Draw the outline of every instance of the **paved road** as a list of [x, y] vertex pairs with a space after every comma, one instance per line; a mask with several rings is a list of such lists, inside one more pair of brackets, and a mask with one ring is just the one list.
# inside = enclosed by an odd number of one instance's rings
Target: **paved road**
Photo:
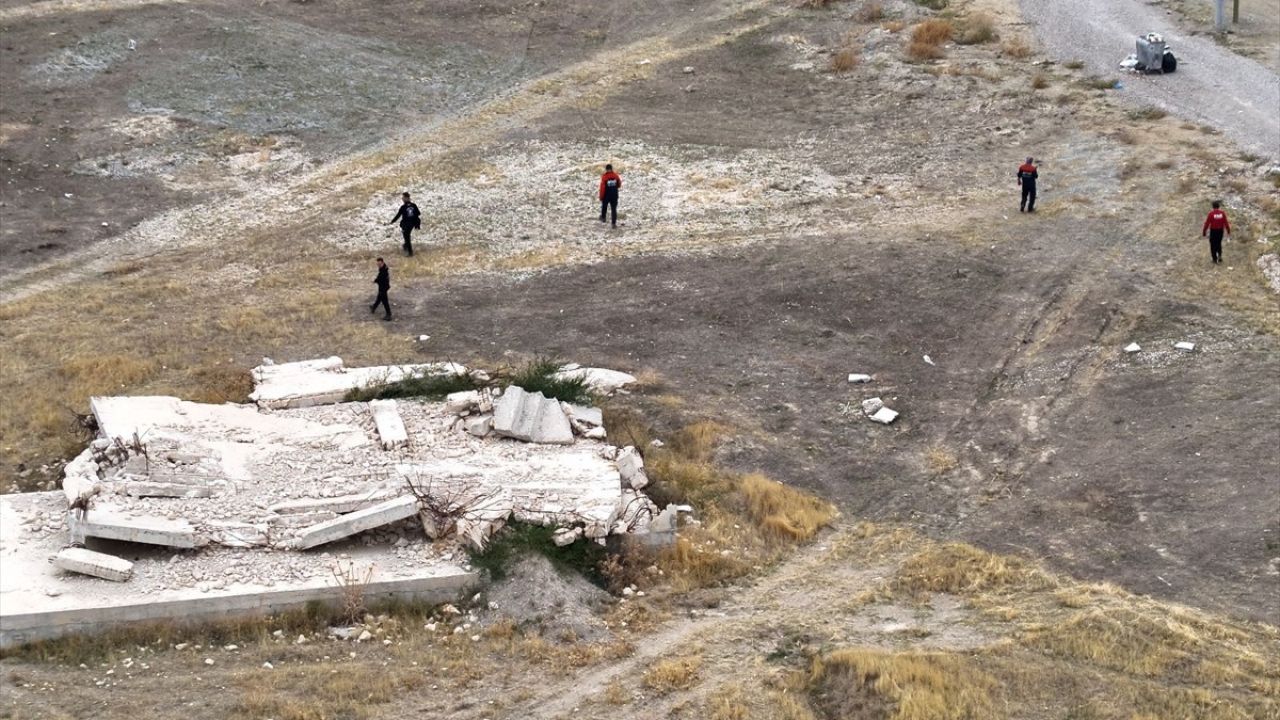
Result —
[[[1081, 59], [1093, 73], [1121, 77], [1125, 89], [1118, 91], [1132, 96], [1138, 103], [1154, 105], [1180, 117], [1217, 128], [1246, 151], [1271, 159], [1280, 158], [1280, 76], [1258, 63], [1227, 50], [1205, 36], [1190, 37], [1182, 33], [1162, 9], [1133, 0], [1019, 0], [1022, 12], [1050, 53], [1062, 60]], [[1179, 62], [1176, 74], [1141, 76], [1120, 71], [1117, 64], [1134, 50], [1136, 35], [1155, 31], [1165, 36]]]

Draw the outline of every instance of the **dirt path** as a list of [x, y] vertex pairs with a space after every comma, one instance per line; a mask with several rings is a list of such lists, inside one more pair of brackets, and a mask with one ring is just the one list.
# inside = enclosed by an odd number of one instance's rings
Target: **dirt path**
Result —
[[[1035, 27], [1040, 41], [1060, 60], [1082, 59], [1091, 71], [1106, 77], [1121, 77], [1125, 89], [1120, 91], [1142, 104], [1155, 105], [1175, 115], [1219, 129], [1244, 150], [1263, 157], [1276, 158], [1280, 153], [1280, 119], [1275, 110], [1280, 104], [1280, 78], [1265, 66], [1225, 49], [1206, 36], [1189, 37], [1157, 7], [1133, 0], [1085, 0], [1069, 3], [1052, 0], [1021, 0], [1020, 5], [1026, 20]], [[1117, 63], [1134, 50], [1136, 35], [1154, 31], [1165, 35], [1179, 61], [1177, 72], [1168, 76], [1119, 73]]]
[[722, 44], [768, 23], [754, 12], [769, 4], [766, 0], [735, 0], [702, 9], [695, 20], [671, 35], [658, 35], [619, 47], [608, 48], [580, 62], [526, 82], [451, 119], [412, 130], [393, 140], [275, 185], [265, 185], [237, 198], [219, 198], [154, 216], [124, 234], [69, 255], [52, 264], [32, 267], [0, 278], [0, 302], [13, 301], [94, 275], [111, 267], [173, 251], [176, 238], [190, 246], [239, 242], [278, 223], [281, 217], [333, 220], [334, 207], [350, 207], [349, 199], [401, 187], [449, 153], [486, 144], [510, 129], [526, 126], [558, 109], [589, 103], [647, 74], [652, 67]]

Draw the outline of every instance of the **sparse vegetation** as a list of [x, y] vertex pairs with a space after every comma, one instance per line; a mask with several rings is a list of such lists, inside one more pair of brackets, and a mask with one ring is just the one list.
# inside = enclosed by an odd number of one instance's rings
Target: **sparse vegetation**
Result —
[[470, 375], [465, 373], [446, 373], [442, 374], [422, 374], [382, 386], [352, 390], [344, 399], [349, 402], [379, 399], [410, 398], [420, 398], [430, 400], [440, 400], [451, 393], [476, 389], [483, 386]]
[[1095, 90], [1109, 90], [1114, 88], [1116, 84], [1116, 80], [1112, 78], [1108, 78], [1099, 76], [1094, 76], [1084, 79], [1080, 82], [1087, 88]]
[[985, 44], [995, 41], [998, 37], [996, 32], [994, 19], [987, 13], [979, 12], [970, 15], [959, 21], [956, 36], [956, 42], [963, 45]]
[[1037, 72], [1032, 76], [1031, 87], [1036, 90], [1044, 89], [1050, 86], [1050, 82], [1049, 78], [1046, 74]]
[[1167, 112], [1160, 108], [1153, 106], [1147, 106], [1145, 107], [1129, 111], [1128, 116], [1131, 120], [1144, 120], [1151, 121], [1163, 119], [1167, 116]]
[[843, 73], [851, 71], [855, 69], [860, 65], [862, 57], [860, 48], [847, 46], [839, 50], [833, 54], [831, 62], [831, 68], [833, 72], [839, 73]]
[[913, 29], [907, 53], [910, 58], [917, 60], [924, 60], [941, 58], [944, 54], [941, 46], [953, 36], [953, 24], [948, 20], [935, 18], [927, 20], [919, 24]]
[[949, 4], [949, 0], [914, 0], [918, 5], [936, 11], [940, 11], [946, 9]]
[[884, 11], [883, 4], [878, 0], [867, 0], [859, 7], [854, 16], [855, 20], [861, 23], [871, 23], [876, 22], [884, 18]]
[[598, 399], [583, 379], [574, 377], [555, 377], [564, 363], [548, 358], [541, 358], [530, 362], [506, 378], [507, 383], [521, 388], [530, 393], [541, 393], [547, 397], [571, 403], [589, 405], [594, 404]]
[[1009, 57], [1016, 59], [1024, 59], [1030, 57], [1032, 53], [1031, 47], [1022, 38], [1016, 37], [1006, 41], [1002, 46], [1002, 52]]
[[1085, 67], [1085, 62], [1077, 59], [1073, 59], [1064, 63], [1064, 68], [1072, 70], [1079, 70]]
[[702, 663], [702, 656], [694, 655], [665, 659], [659, 661], [652, 665], [644, 674], [642, 678], [643, 686], [660, 694], [666, 694], [679, 690], [684, 690], [693, 686], [699, 679], [698, 673]]

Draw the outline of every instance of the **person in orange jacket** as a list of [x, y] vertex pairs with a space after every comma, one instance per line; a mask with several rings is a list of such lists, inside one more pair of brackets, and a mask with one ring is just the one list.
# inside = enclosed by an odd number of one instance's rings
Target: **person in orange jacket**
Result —
[[1209, 239], [1212, 263], [1219, 265], [1222, 261], [1222, 242], [1224, 233], [1229, 236], [1231, 232], [1229, 221], [1225, 212], [1221, 208], [1221, 201], [1213, 201], [1211, 210], [1207, 216], [1202, 228], [1202, 237], [1207, 235]]
[[1034, 212], [1036, 197], [1036, 185], [1038, 177], [1038, 171], [1034, 163], [1033, 157], [1027, 157], [1025, 163], [1019, 167], [1016, 175], [1018, 183], [1021, 187], [1021, 197], [1020, 212]]
[[606, 220], [606, 210], [612, 210], [612, 227], [617, 228], [617, 214], [618, 194], [622, 184], [620, 176], [614, 171], [612, 164], [606, 164], [605, 171], [601, 176], [599, 190], [599, 198], [601, 202], [600, 220], [603, 224]]

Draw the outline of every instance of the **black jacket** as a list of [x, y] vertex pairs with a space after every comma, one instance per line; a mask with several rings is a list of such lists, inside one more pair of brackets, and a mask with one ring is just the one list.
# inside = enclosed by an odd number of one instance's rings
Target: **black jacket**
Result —
[[380, 290], [384, 291], [388, 290], [390, 286], [389, 267], [384, 266], [379, 269], [378, 274], [374, 281]]
[[416, 204], [409, 202], [405, 202], [401, 206], [396, 215], [391, 222], [393, 223], [399, 219], [401, 227], [405, 227], [420, 228], [420, 212]]

